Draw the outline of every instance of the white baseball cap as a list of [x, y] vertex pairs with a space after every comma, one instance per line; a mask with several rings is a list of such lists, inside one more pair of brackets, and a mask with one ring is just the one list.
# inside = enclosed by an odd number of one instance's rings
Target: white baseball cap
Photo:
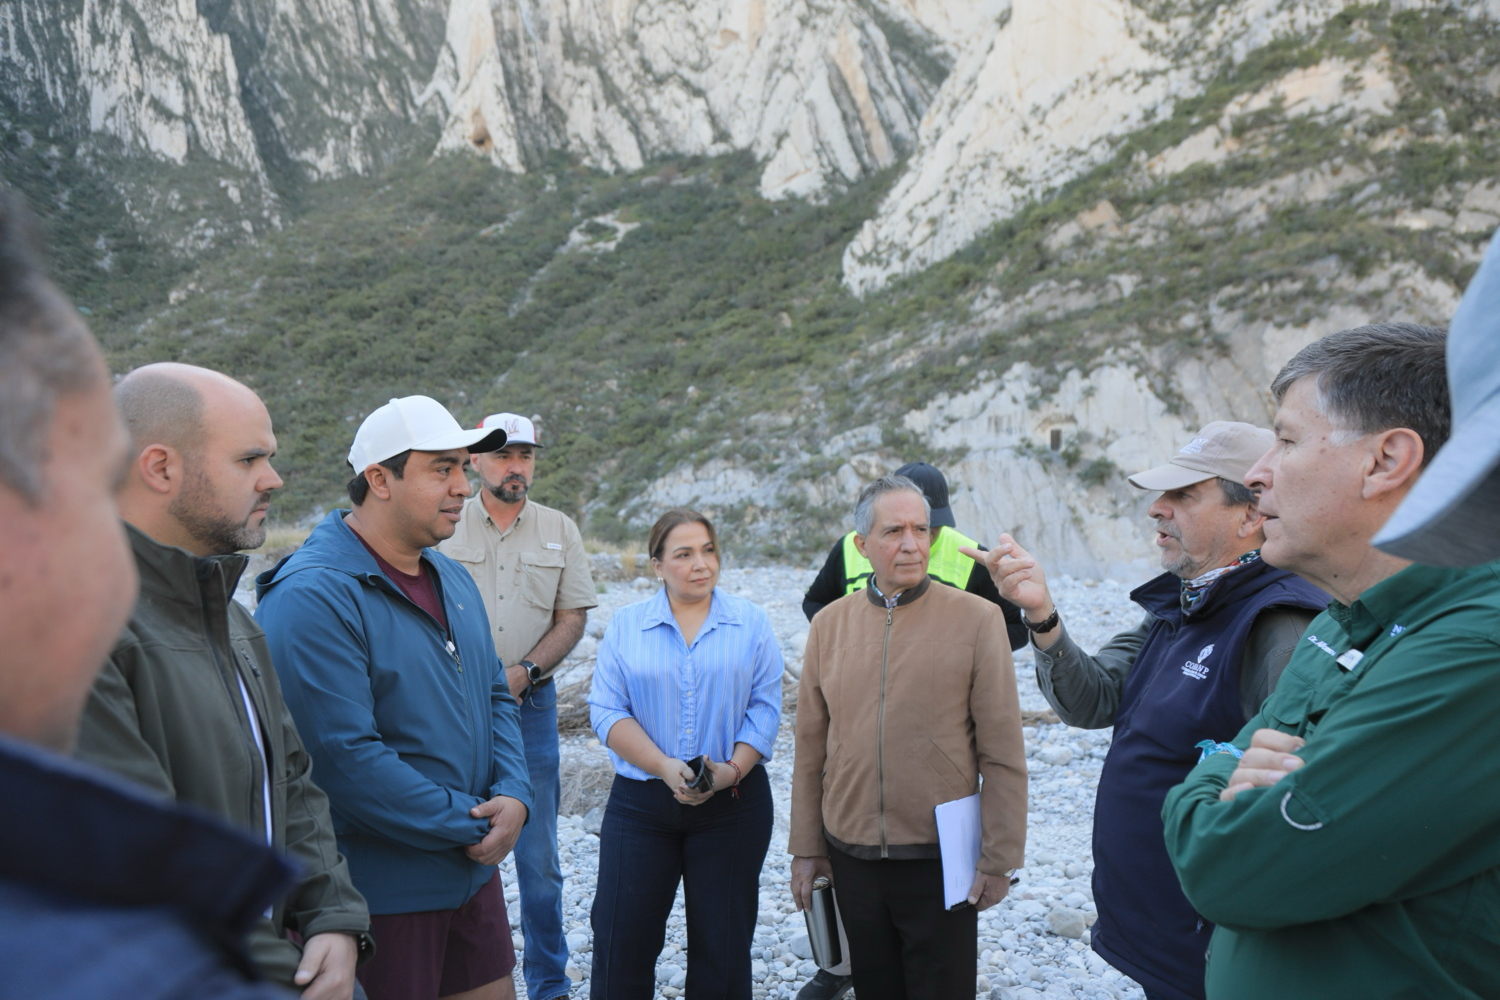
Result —
[[476, 451], [494, 450], [503, 447], [506, 439], [504, 430], [496, 427], [472, 429], [464, 429], [442, 404], [427, 396], [415, 395], [391, 400], [371, 413], [360, 425], [347, 459], [357, 473], [362, 473], [371, 466], [408, 450], [438, 452], [461, 448]]
[[479, 424], [480, 429], [501, 429], [505, 431], [507, 439], [505, 443], [491, 447], [473, 447], [470, 451], [477, 452], [497, 450], [507, 444], [526, 445], [539, 448], [543, 447], [539, 442], [534, 422], [525, 416], [508, 412], [487, 415]]

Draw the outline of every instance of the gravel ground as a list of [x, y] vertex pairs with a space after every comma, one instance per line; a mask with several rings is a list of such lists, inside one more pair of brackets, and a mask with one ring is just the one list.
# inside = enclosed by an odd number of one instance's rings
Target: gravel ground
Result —
[[[980, 915], [976, 996], [998, 1000], [1142, 997], [1138, 985], [1106, 965], [1088, 947], [1088, 927], [1093, 921], [1090, 841], [1094, 795], [1110, 731], [1085, 731], [1059, 724], [1042, 724], [1024, 729], [1031, 779], [1026, 868], [1006, 901]], [[755, 997], [790, 998], [816, 971], [807, 946], [802, 916], [796, 912], [788, 890], [790, 857], [785, 853], [790, 803], [793, 715], [787, 712], [768, 772], [776, 798], [775, 830], [761, 879], [759, 923], [752, 952]], [[560, 854], [565, 878], [564, 914], [573, 961], [569, 975], [586, 990], [591, 958], [590, 910], [597, 866], [598, 812], [562, 816], [559, 825]], [[808, 626], [800, 610], [801, 595], [816, 571], [784, 567], [726, 568], [720, 586], [760, 603], [770, 615], [791, 674], [799, 672]], [[1074, 638], [1091, 650], [1139, 619], [1125, 583], [1062, 578], [1051, 585]], [[650, 595], [654, 582], [607, 583], [590, 618], [588, 633], [559, 676], [560, 689], [587, 676], [599, 635], [615, 609]], [[661, 998], [681, 997], [686, 961], [685, 925], [680, 890], [657, 967]], [[596, 739], [583, 735], [563, 739], [564, 773], [587, 773], [610, 766]], [[1015, 654], [1022, 710], [1046, 710], [1035, 680], [1030, 649]], [[509, 860], [502, 867], [518, 955], [523, 951], [513, 867]], [[581, 812], [592, 802], [574, 796], [573, 807]], [[517, 992], [525, 995], [518, 969]]]

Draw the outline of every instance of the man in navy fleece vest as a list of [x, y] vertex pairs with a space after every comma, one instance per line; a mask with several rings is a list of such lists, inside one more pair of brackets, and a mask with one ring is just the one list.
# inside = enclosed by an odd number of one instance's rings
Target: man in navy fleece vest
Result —
[[1137, 627], [1114, 637], [1094, 656], [1087, 655], [1068, 635], [1050, 595], [1042, 567], [1007, 534], [990, 553], [969, 553], [985, 562], [1003, 596], [1020, 607], [1034, 638], [1038, 686], [1064, 722], [1082, 728], [1116, 727], [1099, 783], [1095, 810], [1093, 886], [1098, 915], [1090, 944], [1105, 960], [1142, 984], [1149, 999], [1200, 1000], [1204, 995], [1205, 952], [1212, 930], [1184, 897], [1165, 849], [1160, 813], [1168, 789], [1181, 782], [1202, 754], [1201, 745], [1230, 740], [1270, 693], [1306, 625], [1329, 601], [1322, 591], [1259, 560], [1264, 519], [1242, 478], [1275, 441], [1271, 432], [1242, 422], [1209, 423], [1166, 464], [1129, 478], [1134, 487], [1161, 492], [1149, 508], [1165, 572], [1131, 593], [1146, 615]]

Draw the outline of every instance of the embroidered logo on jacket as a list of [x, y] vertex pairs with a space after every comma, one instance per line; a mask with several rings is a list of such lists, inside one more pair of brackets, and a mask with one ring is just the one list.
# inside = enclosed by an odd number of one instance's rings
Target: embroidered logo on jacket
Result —
[[1307, 640], [1329, 655], [1336, 658], [1339, 654], [1328, 644], [1320, 639], [1315, 635], [1308, 635]]
[[1196, 660], [1190, 660], [1185, 662], [1181, 668], [1184, 675], [1200, 680], [1206, 679], [1208, 672], [1208, 668], [1202, 661], [1206, 660], [1212, 653], [1214, 649], [1214, 644], [1210, 644], [1201, 649]]

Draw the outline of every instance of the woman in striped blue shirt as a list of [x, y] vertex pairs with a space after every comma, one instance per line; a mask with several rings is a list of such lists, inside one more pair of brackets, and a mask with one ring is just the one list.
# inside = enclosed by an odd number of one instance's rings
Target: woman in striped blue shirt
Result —
[[[756, 921], [760, 871], [769, 845], [773, 816], [772, 796], [762, 761], [770, 758], [780, 722], [782, 658], [766, 613], [757, 605], [717, 589], [720, 566], [717, 539], [711, 522], [701, 513], [677, 508], [660, 517], [647, 542], [653, 568], [664, 586], [654, 597], [616, 611], [600, 644], [589, 703], [593, 728], [609, 749], [617, 773], [602, 822], [598, 880], [592, 914], [594, 954], [590, 987], [593, 1000], [648, 1000], [656, 994], [655, 965], [679, 881], [684, 884], [688, 937], [685, 993], [694, 1000], [751, 998], [750, 953]], [[713, 782], [707, 791], [693, 791], [690, 760], [704, 754]]]

